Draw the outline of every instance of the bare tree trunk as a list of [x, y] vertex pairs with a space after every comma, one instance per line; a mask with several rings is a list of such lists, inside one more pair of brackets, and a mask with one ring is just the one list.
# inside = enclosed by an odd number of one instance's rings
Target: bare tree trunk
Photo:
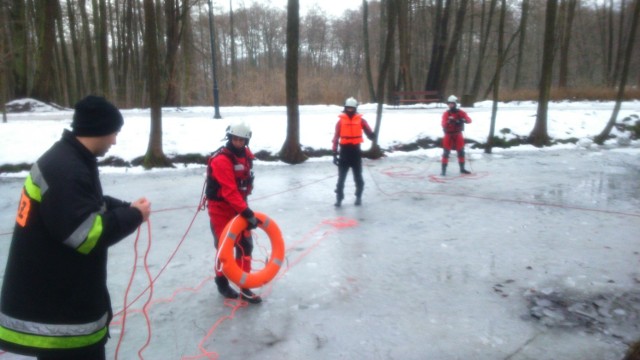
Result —
[[555, 27], [557, 11], [557, 0], [548, 0], [546, 8], [544, 42], [543, 60], [539, 90], [538, 105], [536, 117], [536, 121], [534, 128], [530, 134], [529, 139], [530, 143], [537, 147], [541, 147], [550, 144], [550, 139], [547, 130], [547, 115], [548, 105], [552, 80], [554, 51], [555, 45]]
[[164, 3], [165, 10], [166, 32], [167, 53], [166, 54], [166, 96], [164, 101], [164, 105], [169, 106], [179, 106], [179, 90], [177, 69], [178, 55], [178, 49], [180, 45], [182, 33], [182, 27], [184, 23], [183, 18], [188, 13], [186, 4], [183, 4], [183, 11], [176, 0], [166, 0]]
[[411, 33], [409, 25], [409, 21], [410, 13], [408, 3], [409, 0], [396, 0], [399, 2], [398, 19], [398, 38], [399, 60], [399, 72], [398, 83], [395, 87], [395, 90], [413, 91], [413, 86], [411, 70]]
[[132, 43], [132, 39], [134, 35], [132, 32], [133, 14], [133, 5], [130, 0], [125, 0], [122, 7], [121, 22], [119, 28], [122, 33], [120, 37], [119, 53], [121, 58], [118, 62], [118, 74], [116, 74], [116, 94], [121, 104], [125, 104], [130, 101], [129, 94], [131, 79], [129, 79], [131, 72]]
[[68, 55], [68, 51], [63, 26], [62, 10], [58, 1], [56, 1], [57, 5], [56, 12], [56, 20], [58, 40], [60, 51], [61, 52], [64, 71], [61, 75], [63, 79], [60, 84], [64, 84], [65, 92], [64, 90], [65, 103], [68, 104], [73, 103], [78, 97], [76, 89], [75, 91], [74, 74], [71, 68], [71, 61]]
[[11, 41], [9, 33], [9, 28], [11, 23], [8, 14], [8, 5], [0, 6], [0, 23], [5, 25], [0, 27], [0, 110], [2, 113], [2, 122], [7, 124], [7, 117], [6, 106], [9, 96], [8, 96], [10, 85], [9, 77], [10, 67], [9, 63], [11, 46], [10, 45]]
[[158, 51], [156, 27], [156, 12], [153, 0], [144, 0], [145, 28], [145, 47], [147, 55], [147, 69], [149, 100], [151, 107], [151, 125], [149, 142], [143, 165], [145, 169], [157, 167], [173, 167], [169, 159], [165, 156], [162, 146], [162, 124], [161, 101], [161, 88], [160, 90], [161, 78], [158, 60]]
[[13, 0], [11, 6], [9, 15], [11, 27], [10, 31], [12, 43], [11, 49], [13, 54], [11, 58], [11, 73], [13, 78], [14, 96], [20, 98], [28, 96], [28, 61], [29, 57], [28, 38], [27, 10], [25, 0]]
[[107, 62], [107, 77], [109, 85], [110, 97], [116, 99], [118, 98], [118, 75], [122, 58], [121, 49], [122, 42], [120, 34], [121, 32], [117, 30], [121, 23], [121, 12], [118, 7], [119, 2], [116, 1], [112, 7], [111, 0], [107, 0], [107, 32], [110, 43], [108, 51], [110, 52], [109, 58]]
[[89, 84], [88, 85], [88, 92], [94, 92], [97, 90], [95, 70], [96, 69], [94, 55], [93, 37], [91, 35], [90, 26], [86, 8], [86, 0], [79, 0], [78, 5], [80, 9], [82, 22], [83, 45], [85, 50], [86, 60], [83, 68], [86, 69], [86, 73], [88, 77]]
[[[136, 8], [135, 15], [133, 18], [133, 23], [132, 34], [135, 34], [132, 40], [133, 48], [133, 54], [131, 55], [132, 69], [132, 87], [128, 92], [134, 97], [134, 101], [142, 106], [149, 106], [144, 102], [147, 98], [147, 90], [145, 87], [145, 76], [147, 69], [145, 68], [144, 53], [144, 46], [140, 46], [142, 42], [141, 35], [144, 39], [144, 14], [142, 10], [142, 6], [139, 1], [133, 1], [132, 5]], [[143, 91], [139, 91], [139, 89], [143, 89]]]
[[621, 64], [623, 60], [624, 52], [624, 38], [623, 33], [624, 33], [626, 1], [622, 0], [620, 2], [620, 10], [621, 8], [619, 19], [617, 23], [618, 25], [618, 39], [617, 43], [618, 45], [615, 54], [613, 54], [615, 57], [615, 61], [612, 68], [613, 72], [611, 79], [612, 84], [617, 84], [620, 78]]
[[558, 84], [560, 88], [566, 88], [568, 84], [569, 72], [570, 45], [572, 34], [573, 21], [575, 17], [575, 11], [579, 0], [562, 0], [563, 16], [561, 35], [559, 71], [559, 77]]
[[454, 60], [456, 57], [462, 36], [468, 0], [461, 0], [457, 9], [454, 30], [445, 55], [442, 69], [442, 73], [440, 77], [440, 81], [437, 87], [442, 96], [448, 85], [449, 78], [453, 68]]
[[82, 58], [79, 41], [77, 36], [78, 30], [73, 1], [71, 0], [67, 0], [67, 11], [68, 15], [73, 54], [75, 86], [74, 93], [69, 95], [73, 102], [82, 97], [85, 93], [85, 89], [84, 78], [82, 68]]
[[387, 16], [387, 24], [386, 39], [384, 48], [383, 59], [380, 68], [377, 86], [377, 100], [378, 98], [376, 117], [376, 123], [374, 129], [375, 137], [369, 150], [363, 152], [363, 156], [368, 158], [377, 159], [383, 156], [383, 153], [378, 144], [378, 139], [381, 126], [381, 122], [383, 109], [383, 105], [385, 82], [386, 77], [393, 54], [393, 48], [397, 16], [397, 0], [387, 0], [386, 8]]
[[[96, 25], [97, 26], [96, 33], [97, 31], [96, 38], [98, 45], [98, 52], [97, 56], [98, 64], [98, 71], [100, 82], [100, 87], [101, 91], [104, 96], [110, 96], [109, 67], [109, 56], [107, 27], [108, 15], [106, 7], [106, 0], [99, 0], [99, 16], [97, 16]], [[94, 7], [94, 17], [96, 17], [97, 11], [98, 8]]]
[[433, 38], [433, 42], [431, 54], [431, 59], [427, 79], [424, 90], [439, 90], [440, 78], [444, 64], [444, 57], [447, 46], [449, 14], [450, 14], [451, 0], [446, 0], [446, 5], [443, 6], [442, 0], [436, 0], [436, 10], [435, 29]]
[[[183, 32], [181, 44], [183, 58], [182, 71], [184, 78], [181, 84], [180, 99], [180, 103], [186, 105], [194, 105], [197, 100], [199, 91], [197, 89], [198, 78], [202, 75], [196, 72], [194, 61], [195, 55], [195, 49], [194, 26], [193, 20], [191, 16], [184, 16], [184, 21]], [[187, 14], [190, 12], [188, 7], [183, 10], [183, 13]], [[186, 0], [184, 6], [188, 6]]]
[[[472, 53], [472, 46], [474, 39], [474, 27], [475, 23], [474, 20], [475, 16], [470, 16], [468, 33], [467, 38], [467, 51], [468, 53], [466, 63], [464, 67], [464, 72], [462, 88], [464, 89], [465, 93], [469, 93], [469, 85], [470, 77]], [[474, 0], [470, 0], [470, 6], [473, 10], [474, 6]]]
[[235, 29], [232, 0], [229, 0], [229, 20], [230, 42], [230, 53], [231, 75], [231, 88], [234, 95], [237, 86], [238, 78], [238, 68], [236, 56], [236, 48]]
[[36, 2], [36, 16], [38, 48], [36, 64], [35, 68], [36, 72], [34, 80], [34, 87], [32, 93], [33, 97], [46, 102], [51, 102], [53, 99], [53, 94], [55, 90], [55, 86], [53, 77], [55, 73], [54, 63], [55, 29], [55, 16], [58, 0], [50, 0], [45, 2]]
[[297, 164], [305, 161], [307, 157], [302, 151], [300, 144], [300, 127], [299, 110], [298, 87], [298, 72], [300, 27], [299, 6], [299, 0], [288, 0], [287, 8], [286, 63], [286, 91], [287, 113], [287, 135], [284, 143], [280, 151], [280, 159], [285, 162], [291, 164]]
[[498, 64], [496, 64], [496, 69], [493, 86], [493, 95], [492, 110], [489, 135], [488, 134], [487, 143], [484, 152], [488, 154], [492, 152], [494, 133], [495, 135], [495, 124], [497, 115], [499, 98], [500, 82], [502, 68], [502, 64], [504, 60], [504, 40], [506, 9], [506, 0], [501, 0], [501, 6], [498, 30]]
[[[493, 16], [496, 8], [497, 0], [490, 0], [489, 11], [486, 21], [486, 27], [481, 27], [481, 34], [479, 52], [477, 60], [476, 72], [475, 74], [473, 83], [470, 92], [472, 98], [477, 99], [482, 81], [482, 77], [486, 58], [485, 56], [488, 45], [493, 20]], [[483, 15], [484, 13], [484, 4], [483, 6]]]
[[369, 13], [367, 0], [362, 0], [363, 16], [363, 36], [364, 48], [365, 66], [366, 76], [369, 93], [370, 101], [374, 102], [378, 100], [377, 99], [374, 88], [372, 72], [371, 67], [371, 60], [370, 47], [368, 26], [369, 18]]
[[525, 43], [527, 32], [527, 23], [529, 15], [529, 0], [522, 0], [521, 9], [521, 15], [519, 27], [519, 37], [517, 58], [515, 74], [514, 78], [513, 89], [516, 90], [521, 87], [521, 75], [523, 71], [522, 68], [523, 59], [525, 55]]
[[596, 144], [603, 144], [609, 135], [611, 130], [615, 124], [619, 110], [620, 110], [622, 100], [624, 99], [624, 94], [628, 76], [629, 76], [629, 71], [635, 40], [640, 14], [640, 0], [635, 0], [631, 28], [629, 33], [625, 51], [623, 67], [621, 71], [620, 82], [616, 98], [616, 103], [612, 114], [607, 124], [601, 133], [593, 139]]
[[606, 65], [605, 69], [608, 82], [609, 86], [611, 86], [615, 83], [615, 79], [612, 79], [613, 70], [613, 66], [614, 32], [615, 34], [614, 27], [615, 22], [614, 19], [614, 0], [609, 0], [609, 5], [607, 8], [606, 2], [603, 6], [603, 10], [606, 14], [607, 22], [606, 30], [605, 31], [607, 40], [605, 44]]

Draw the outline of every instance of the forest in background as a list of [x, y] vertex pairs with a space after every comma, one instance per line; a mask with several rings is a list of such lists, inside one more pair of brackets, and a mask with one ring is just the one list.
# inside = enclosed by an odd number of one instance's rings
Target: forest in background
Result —
[[[246, 2], [229, 0], [227, 11], [213, 2], [211, 19], [208, 0], [0, 0], [0, 90], [4, 104], [11, 99], [27, 97], [69, 106], [88, 93], [103, 95], [122, 108], [149, 107], [148, 51], [145, 46], [145, 15], [155, 15], [157, 54], [154, 58], [162, 76], [156, 81], [162, 106], [212, 105], [213, 99], [212, 46], [215, 50], [215, 70], [221, 105], [284, 105], [287, 10], [271, 7], [268, 2]], [[386, 102], [390, 102], [394, 91], [435, 90], [443, 94], [465, 95], [476, 100], [491, 99], [497, 64], [502, 63], [499, 100], [536, 99], [542, 70], [546, 2], [530, 0], [506, 1], [504, 20], [499, 21], [501, 7], [499, 0], [395, 0], [395, 32], [391, 44], [393, 51], [386, 76]], [[364, 102], [375, 102], [374, 88], [384, 54], [388, 25], [387, 1], [364, 1], [359, 10], [347, 10], [339, 17], [330, 17], [318, 7], [299, 17], [299, 104], [340, 104], [350, 95]], [[583, 99], [613, 99], [620, 80], [623, 56], [632, 16], [632, 0], [560, 0], [557, 9], [554, 47], [552, 97]], [[640, 56], [633, 55], [629, 69], [626, 97], [638, 98], [640, 78]]]

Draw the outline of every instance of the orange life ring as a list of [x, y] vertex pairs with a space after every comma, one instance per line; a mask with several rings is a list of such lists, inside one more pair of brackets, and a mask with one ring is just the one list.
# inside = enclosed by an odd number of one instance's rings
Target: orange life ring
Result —
[[263, 213], [255, 212], [255, 217], [261, 221], [259, 228], [266, 232], [269, 237], [271, 244], [271, 255], [267, 263], [263, 269], [259, 271], [248, 273], [243, 271], [236, 262], [234, 256], [234, 245], [236, 241], [240, 237], [247, 227], [247, 223], [246, 219], [239, 215], [230, 220], [226, 225], [222, 232], [221, 244], [218, 257], [222, 265], [222, 271], [228, 279], [242, 288], [255, 288], [263, 286], [274, 278], [283, 264], [285, 250], [284, 243], [280, 229], [277, 224], [273, 220]]

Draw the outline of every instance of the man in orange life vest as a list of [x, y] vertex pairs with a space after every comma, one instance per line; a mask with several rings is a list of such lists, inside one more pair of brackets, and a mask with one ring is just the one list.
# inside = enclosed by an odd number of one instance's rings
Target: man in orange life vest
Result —
[[[235, 244], [236, 262], [241, 269], [246, 272], [251, 272], [253, 241], [250, 231], [258, 226], [259, 221], [247, 204], [247, 197], [251, 193], [253, 185], [253, 176], [252, 165], [254, 156], [247, 146], [252, 134], [249, 126], [243, 122], [237, 122], [229, 126], [226, 131], [227, 144], [219, 149], [215, 153], [210, 159], [207, 167], [206, 196], [211, 229], [213, 234], [215, 247], [219, 250], [219, 242], [222, 237], [222, 232], [226, 224], [238, 214], [244, 217], [248, 223], [247, 229]], [[216, 275], [215, 280], [219, 293], [226, 298], [238, 298], [239, 294], [230, 285], [228, 280], [221, 271], [220, 264], [216, 262]], [[262, 301], [260, 297], [248, 289], [241, 289], [241, 298], [249, 302], [256, 304]]]
[[451, 95], [447, 100], [448, 110], [443, 113], [442, 118], [442, 127], [445, 134], [442, 143], [443, 148], [441, 176], [445, 176], [450, 153], [452, 149], [456, 150], [461, 174], [471, 174], [465, 168], [464, 138], [462, 133], [465, 123], [471, 123], [471, 119], [466, 112], [457, 107], [457, 96]]
[[355, 206], [361, 205], [361, 198], [364, 187], [364, 182], [362, 176], [362, 170], [361, 149], [360, 145], [363, 141], [363, 130], [369, 140], [373, 140], [375, 135], [366, 121], [356, 110], [358, 105], [357, 100], [352, 97], [346, 99], [343, 112], [339, 115], [339, 119], [335, 128], [335, 134], [333, 140], [333, 148], [334, 164], [338, 166], [338, 179], [336, 187], [336, 201], [335, 206], [340, 208], [344, 195], [344, 183], [348, 172], [351, 167], [356, 188], [355, 197], [356, 195]]

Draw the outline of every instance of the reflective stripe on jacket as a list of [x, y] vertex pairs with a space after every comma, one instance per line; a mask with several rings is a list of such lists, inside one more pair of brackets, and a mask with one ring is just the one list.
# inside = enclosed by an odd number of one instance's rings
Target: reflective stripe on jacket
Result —
[[106, 313], [98, 320], [90, 323], [82, 324], [75, 324], [59, 325], [39, 323], [12, 318], [4, 314], [0, 314], [0, 338], [5, 341], [24, 347], [38, 348], [44, 350], [50, 350], [69, 349], [86, 347], [97, 343], [104, 338], [108, 331], [107, 322], [110, 314]]

